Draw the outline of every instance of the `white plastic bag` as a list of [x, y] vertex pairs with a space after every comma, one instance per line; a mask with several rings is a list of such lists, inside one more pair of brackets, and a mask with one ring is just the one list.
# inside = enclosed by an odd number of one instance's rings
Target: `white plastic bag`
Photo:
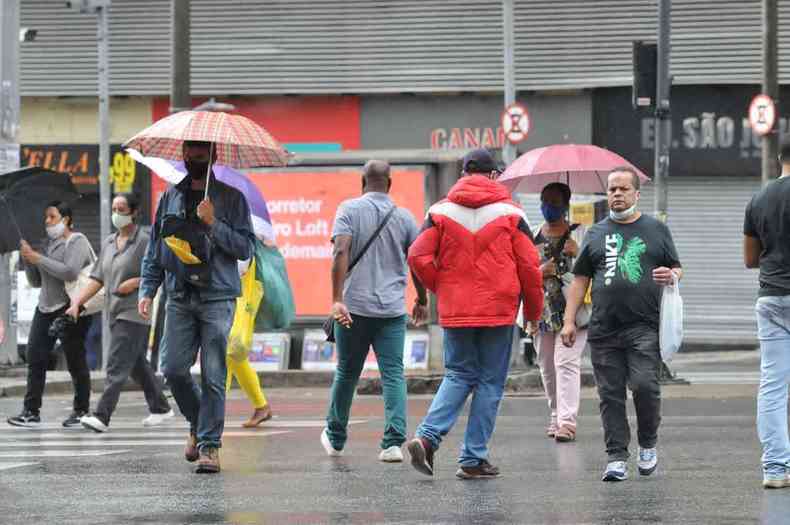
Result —
[[668, 286], [664, 286], [662, 296], [660, 308], [660, 317], [659, 340], [662, 361], [669, 362], [672, 357], [681, 347], [683, 336], [683, 301], [680, 294], [678, 277], [673, 273], [673, 284]]

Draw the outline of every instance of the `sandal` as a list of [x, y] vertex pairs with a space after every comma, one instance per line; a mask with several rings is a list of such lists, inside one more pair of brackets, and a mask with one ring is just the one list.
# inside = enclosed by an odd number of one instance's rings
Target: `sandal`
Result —
[[268, 404], [260, 408], [256, 408], [252, 416], [245, 422], [241, 425], [245, 428], [253, 428], [258, 426], [262, 423], [272, 418], [272, 412], [270, 407]]
[[576, 433], [574, 428], [567, 426], [561, 426], [555, 434], [555, 440], [558, 442], [570, 442], [575, 441], [576, 437]]

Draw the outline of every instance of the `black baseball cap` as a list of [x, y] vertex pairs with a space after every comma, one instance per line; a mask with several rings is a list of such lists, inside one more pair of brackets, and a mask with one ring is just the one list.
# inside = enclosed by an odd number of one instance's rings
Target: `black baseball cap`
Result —
[[492, 154], [487, 149], [482, 148], [473, 150], [465, 155], [463, 159], [463, 173], [478, 173], [487, 174], [493, 171], [499, 171], [497, 164]]

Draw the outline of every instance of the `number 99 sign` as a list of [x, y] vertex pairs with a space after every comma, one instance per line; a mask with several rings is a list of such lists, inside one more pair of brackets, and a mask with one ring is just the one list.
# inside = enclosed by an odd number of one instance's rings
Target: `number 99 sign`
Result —
[[110, 170], [110, 180], [114, 187], [114, 193], [130, 193], [132, 191], [136, 176], [136, 162], [126, 153], [122, 152], [118, 152], [113, 155], [112, 164]]

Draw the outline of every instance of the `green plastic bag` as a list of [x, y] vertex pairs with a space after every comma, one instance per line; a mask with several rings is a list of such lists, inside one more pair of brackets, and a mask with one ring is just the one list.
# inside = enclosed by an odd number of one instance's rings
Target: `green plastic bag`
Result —
[[256, 331], [282, 330], [288, 328], [295, 316], [295, 307], [293, 295], [286, 268], [285, 259], [276, 247], [267, 246], [256, 240], [255, 245], [255, 253], [257, 280], [262, 281], [264, 293], [262, 301], [256, 317], [255, 326]]

